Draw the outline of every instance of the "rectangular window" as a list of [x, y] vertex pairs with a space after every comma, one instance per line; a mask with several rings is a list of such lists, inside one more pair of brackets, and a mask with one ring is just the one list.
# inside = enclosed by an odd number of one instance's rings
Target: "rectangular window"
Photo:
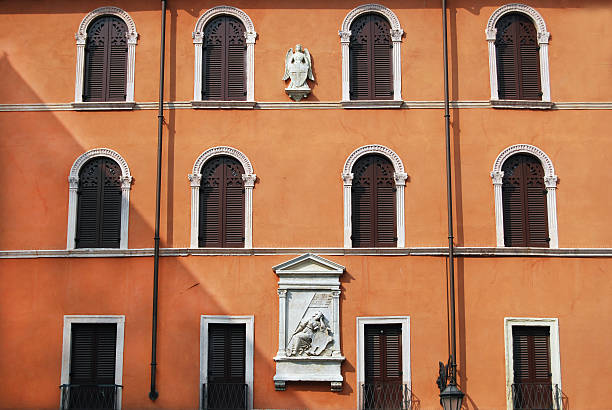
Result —
[[62, 366], [61, 409], [120, 409], [124, 316], [66, 316], [64, 322], [64, 341]]
[[248, 409], [252, 407], [253, 344], [252, 346], [253, 322], [252, 316], [246, 317], [202, 316], [201, 341], [201, 409]]
[[359, 393], [359, 408], [364, 409], [399, 408], [410, 408], [411, 402], [410, 377], [410, 361], [409, 317], [381, 317], [379, 318], [357, 318], [358, 338], [358, 356], [357, 360]]
[[560, 383], [560, 367], [558, 333], [558, 324], [557, 319], [506, 318], [506, 355], [508, 398], [508, 409], [558, 409], [562, 407], [562, 395]]

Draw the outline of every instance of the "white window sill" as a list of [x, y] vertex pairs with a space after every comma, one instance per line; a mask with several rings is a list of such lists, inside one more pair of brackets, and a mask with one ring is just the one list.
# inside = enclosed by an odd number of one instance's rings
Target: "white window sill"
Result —
[[207, 100], [205, 101], [191, 101], [191, 107], [195, 109], [253, 109], [257, 103], [254, 101], [211, 101]]
[[133, 110], [135, 106], [135, 102], [116, 101], [114, 102], [75, 102], [71, 103], [73, 109], [80, 111], [101, 110]]
[[553, 103], [549, 101], [531, 100], [490, 100], [491, 106], [494, 108], [501, 108], [524, 109], [550, 109], [553, 107]]
[[342, 101], [341, 103], [343, 108], [352, 109], [385, 109], [392, 108], [396, 109], [401, 108], [403, 104], [403, 100], [350, 100], [348, 101]]

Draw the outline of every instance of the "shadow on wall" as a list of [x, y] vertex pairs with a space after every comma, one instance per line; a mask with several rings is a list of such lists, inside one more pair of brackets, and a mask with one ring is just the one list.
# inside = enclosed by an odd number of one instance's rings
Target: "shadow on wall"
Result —
[[[75, 2], [71, 0], [58, 0], [51, 2], [42, 2], [38, 0], [21, 0], [10, 2], [4, 2], [0, 8], [0, 13], [11, 14], [36, 14], [87, 13], [97, 7], [109, 5], [108, 3], [93, 4], [85, 2]], [[311, 9], [343, 9], [350, 10], [359, 5], [367, 3], [366, 0], [358, 3], [352, 0], [337, 0], [332, 3], [327, 0], [313, 0], [303, 3], [294, 3], [288, 2], [280, 3], [275, 0], [238, 0], [231, 5], [243, 9], [294, 9], [298, 10]], [[502, 0], [459, 0], [454, 2], [456, 8], [468, 10], [472, 14], [479, 15], [482, 8], [496, 7], [513, 2]], [[388, 0], [383, 4], [388, 8], [397, 10], [402, 9], [440, 9], [440, 1], [416, 1]], [[212, 2], [201, 7], [193, 7], [194, 0], [170, 0], [168, 6], [176, 10], [183, 10], [194, 16], [198, 16], [208, 9], [219, 4]], [[160, 10], [160, 2], [145, 0], [132, 0], [128, 11], [151, 11]], [[538, 8], [575, 8], [578, 1], [573, 2], [554, 0], [543, 0], [538, 3]], [[590, 0], [581, 2], [590, 5], [609, 5], [609, 0]]]

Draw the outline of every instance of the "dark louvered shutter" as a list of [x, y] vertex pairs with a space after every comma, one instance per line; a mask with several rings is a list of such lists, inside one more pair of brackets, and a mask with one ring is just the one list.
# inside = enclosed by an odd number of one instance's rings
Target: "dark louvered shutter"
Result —
[[214, 19], [206, 25], [204, 31], [202, 100], [246, 100], [246, 47], [245, 28], [240, 20], [231, 16], [221, 16]]
[[540, 79], [539, 48], [536, 29], [529, 17], [519, 13], [511, 13], [502, 17], [496, 24], [497, 32], [496, 44], [497, 56], [498, 91], [500, 99], [540, 100], [542, 95]]
[[402, 363], [401, 346], [402, 332], [400, 323], [391, 325], [365, 325], [364, 330], [365, 335], [364, 352], [365, 369], [364, 408], [401, 408], [402, 396], [401, 386], [402, 382]]
[[70, 384], [85, 385], [115, 384], [116, 330], [116, 324], [112, 323], [99, 324], [87, 323], [72, 323], [71, 335]]
[[552, 400], [549, 336], [549, 326], [514, 326], [512, 331], [513, 347], [514, 390], [515, 395], [514, 400], [515, 407], [526, 408], [549, 408]]
[[397, 247], [396, 224], [396, 205], [395, 194], [396, 190], [393, 176], [394, 172], [393, 164], [386, 158], [379, 155], [368, 155], [359, 159], [353, 167], [354, 178], [352, 186], [352, 239], [353, 247]]
[[85, 64], [85, 83], [83, 101], [124, 101], [126, 96], [127, 66], [127, 27], [124, 21], [114, 16], [102, 16], [90, 24], [87, 33]]
[[104, 157], [97, 157], [83, 165], [79, 174], [79, 179], [77, 215], [76, 248], [116, 248], [120, 247], [121, 211], [122, 194], [120, 178], [121, 170], [118, 164], [110, 158]]
[[206, 408], [213, 409], [235, 409], [246, 408], [245, 363], [246, 343], [245, 324], [208, 324], [208, 340], [207, 375], [208, 383]]
[[202, 169], [202, 178], [200, 192], [200, 206], [199, 247], [244, 247], [244, 184], [242, 178], [244, 170], [240, 162], [229, 156], [219, 156], [213, 158], [205, 163]]
[[392, 45], [389, 22], [382, 16], [375, 14], [366, 14], [357, 18], [351, 25], [351, 36], [349, 52], [350, 86], [351, 100], [372, 100], [391, 99], [393, 94], [392, 51]]
[[505, 246], [520, 246], [549, 247], [547, 201], [546, 197], [547, 193], [544, 182], [544, 173], [541, 163], [536, 157], [526, 154], [517, 154], [512, 156], [504, 162], [502, 169], [504, 173], [502, 189]]

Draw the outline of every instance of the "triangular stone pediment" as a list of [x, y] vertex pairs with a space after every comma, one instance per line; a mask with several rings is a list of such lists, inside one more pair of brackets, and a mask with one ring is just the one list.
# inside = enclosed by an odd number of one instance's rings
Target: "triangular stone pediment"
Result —
[[308, 253], [292, 259], [276, 266], [272, 268], [277, 274], [288, 273], [315, 273], [342, 274], [345, 268], [341, 265], [329, 260], [313, 254]]

